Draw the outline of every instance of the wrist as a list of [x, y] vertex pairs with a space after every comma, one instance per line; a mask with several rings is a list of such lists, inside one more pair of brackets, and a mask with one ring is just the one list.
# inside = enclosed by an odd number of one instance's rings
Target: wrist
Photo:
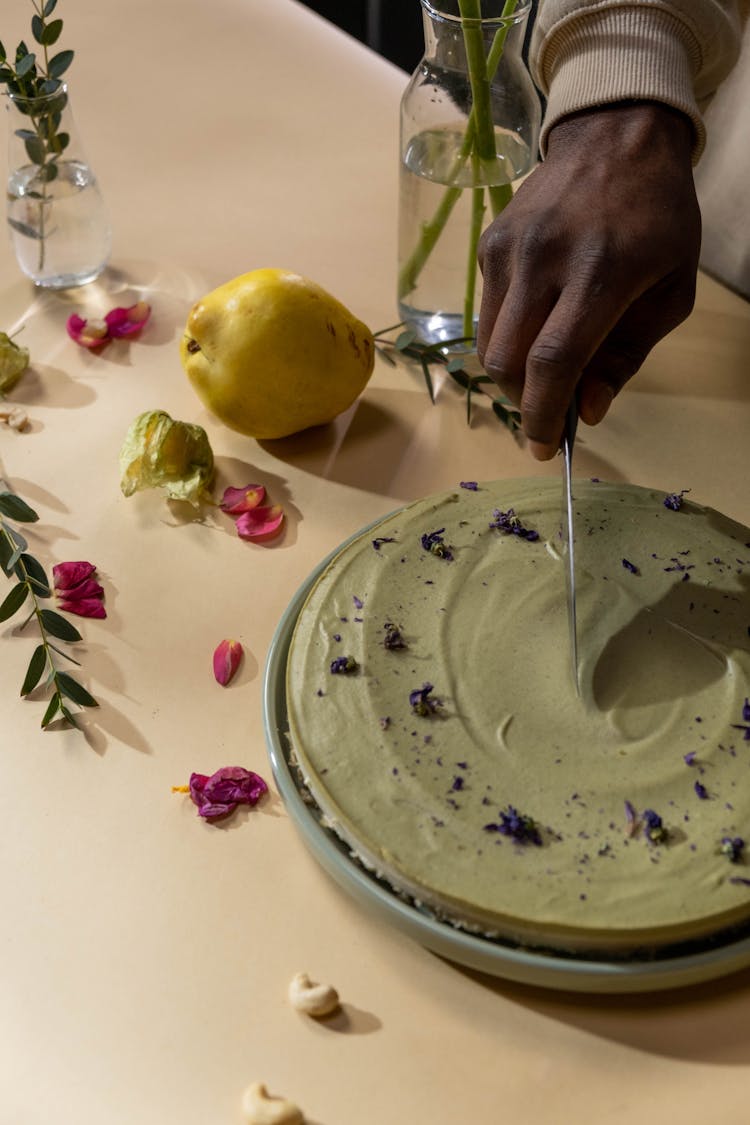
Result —
[[547, 141], [547, 157], [562, 155], [563, 148], [569, 155], [571, 150], [583, 148], [590, 160], [592, 153], [615, 149], [623, 160], [640, 158], [644, 152], [665, 154], [690, 166], [696, 138], [694, 125], [690, 117], [681, 111], [661, 102], [646, 100], [623, 100], [609, 104], [589, 107], [564, 116], [551, 127]]

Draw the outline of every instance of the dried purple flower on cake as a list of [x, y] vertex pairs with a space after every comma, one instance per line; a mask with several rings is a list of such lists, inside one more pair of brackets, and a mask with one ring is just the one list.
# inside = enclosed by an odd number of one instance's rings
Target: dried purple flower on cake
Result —
[[660, 843], [665, 842], [668, 837], [668, 831], [664, 825], [661, 817], [653, 809], [646, 809], [643, 813], [644, 832], [651, 843]]
[[394, 624], [387, 621], [384, 625], [385, 635], [383, 641], [384, 647], [389, 650], [402, 650], [408, 647], [406, 642], [403, 637], [399, 628]]
[[410, 692], [409, 697], [410, 707], [414, 713], [423, 717], [428, 717], [438, 712], [442, 706], [442, 701], [432, 696], [433, 686], [431, 683], [425, 682], [421, 688]]
[[342, 656], [334, 659], [330, 665], [330, 672], [335, 675], [342, 674], [350, 674], [354, 673], [358, 670], [359, 666], [356, 660], [351, 656]]
[[432, 532], [423, 534], [421, 537], [422, 548], [428, 552], [447, 561], [451, 561], [453, 557], [451, 548], [445, 544], [443, 536], [444, 527]]
[[475, 481], [460, 481], [460, 487], [467, 490], [476, 491], [478, 490], [478, 483]]
[[515, 509], [511, 508], [504, 512], [496, 508], [493, 512], [493, 518], [488, 526], [505, 534], [511, 534], [531, 542], [538, 540], [539, 535], [537, 531], [524, 527], [520, 519], [515, 513]]
[[631, 573], [638, 575], [640, 574], [638, 567], [627, 559], [623, 557], [622, 562], [622, 566]]
[[708, 792], [705, 786], [697, 779], [694, 784], [694, 790], [699, 799], [703, 800], [708, 799]]
[[746, 722], [731, 724], [732, 729], [743, 731], [743, 739], [746, 741], [750, 741], [750, 705], [746, 699], [743, 707], [742, 718]]
[[542, 845], [542, 839], [538, 828], [532, 817], [521, 813], [512, 805], [508, 805], [506, 809], [499, 812], [499, 823], [491, 823], [484, 826], [484, 830], [490, 832], [496, 832], [514, 839], [517, 843], [526, 844]]
[[728, 857], [729, 861], [733, 863], [739, 863], [743, 857], [745, 842], [741, 837], [734, 837], [724, 836], [721, 841], [721, 852]]
[[397, 541], [393, 538], [389, 537], [378, 537], [372, 540], [372, 545], [375, 550], [379, 551], [382, 545], [387, 543], [391, 543]]
[[674, 511], [678, 511], [681, 509], [683, 501], [683, 496], [687, 494], [691, 489], [683, 489], [678, 493], [668, 494], [663, 501], [665, 507]]

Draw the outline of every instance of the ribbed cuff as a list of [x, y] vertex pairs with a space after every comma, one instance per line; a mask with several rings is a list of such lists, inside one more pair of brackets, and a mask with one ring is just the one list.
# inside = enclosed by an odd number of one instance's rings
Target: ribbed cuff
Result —
[[621, 101], [644, 100], [661, 102], [686, 114], [693, 123], [695, 136], [692, 157], [694, 165], [704, 149], [706, 136], [704, 123], [694, 94], [694, 77], [700, 66], [699, 47], [689, 28], [668, 12], [658, 9], [608, 7], [597, 11], [577, 15], [561, 22], [549, 36], [535, 65], [535, 79], [548, 99], [539, 146], [544, 156], [549, 131], [561, 118], [585, 109]]

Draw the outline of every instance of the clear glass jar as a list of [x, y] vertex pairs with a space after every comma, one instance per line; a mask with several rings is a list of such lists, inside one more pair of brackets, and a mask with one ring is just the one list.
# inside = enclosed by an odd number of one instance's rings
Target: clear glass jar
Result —
[[9, 139], [7, 197], [7, 219], [11, 241], [21, 270], [38, 286], [57, 289], [68, 288], [92, 281], [102, 272], [108, 260], [111, 247], [111, 232], [105, 205], [95, 176], [85, 157], [72, 112], [66, 84], [62, 83], [55, 92], [39, 97], [27, 97], [11, 93], [7, 95]]
[[475, 337], [481, 280], [475, 256], [480, 233], [512, 197], [512, 192], [536, 164], [540, 121], [540, 102], [521, 54], [531, 0], [440, 0], [439, 4], [421, 0], [426, 50], [406, 89], [401, 102], [398, 301], [400, 319], [427, 343]]

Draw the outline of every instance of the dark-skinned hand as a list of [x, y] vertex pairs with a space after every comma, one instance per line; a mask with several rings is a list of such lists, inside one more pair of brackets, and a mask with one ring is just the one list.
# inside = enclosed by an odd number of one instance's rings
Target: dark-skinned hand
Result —
[[577, 388], [580, 417], [590, 426], [602, 421], [615, 395], [636, 372], [653, 346], [690, 314], [694, 300], [701, 226], [691, 167], [693, 128], [687, 116], [657, 103], [619, 103], [563, 118], [549, 133], [546, 157], [481, 237], [479, 260], [483, 275], [483, 293], [478, 330], [478, 355], [487, 373], [519, 408], [532, 455], [541, 460], [552, 458], [559, 448], [566, 410]]

